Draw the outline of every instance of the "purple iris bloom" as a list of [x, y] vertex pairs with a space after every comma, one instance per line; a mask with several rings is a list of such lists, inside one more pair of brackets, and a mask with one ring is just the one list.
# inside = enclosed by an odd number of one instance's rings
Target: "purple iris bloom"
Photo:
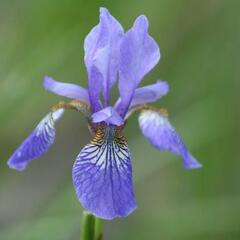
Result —
[[[84, 59], [88, 74], [88, 90], [74, 84], [58, 82], [49, 77], [44, 77], [44, 86], [47, 91], [72, 99], [69, 103], [61, 102], [53, 107], [51, 112], [47, 114], [30, 135], [14, 153], [8, 161], [9, 167], [18, 170], [23, 170], [31, 160], [35, 159], [46, 153], [55, 140], [55, 124], [67, 108], [79, 111], [86, 117], [93, 137], [92, 141], [81, 150], [74, 163], [72, 173], [73, 183], [77, 196], [83, 207], [96, 216], [105, 219], [128, 216], [137, 206], [133, 190], [131, 156], [126, 139], [122, 133], [127, 119], [135, 112], [140, 112], [139, 121], [140, 129], [151, 145], [162, 151], [169, 151], [181, 157], [185, 168], [198, 168], [202, 166], [190, 153], [177, 132], [169, 122], [166, 112], [160, 108], [148, 106], [146, 103], [154, 102], [168, 93], [169, 88], [167, 82], [159, 80], [154, 84], [138, 88], [138, 86], [146, 74], [154, 68], [160, 59], [160, 52], [157, 44], [148, 32], [148, 19], [144, 16], [139, 16], [135, 21], [131, 29], [125, 33], [119, 22], [104, 8], [100, 8], [100, 23], [93, 28], [87, 36], [84, 43], [85, 57]], [[114, 106], [110, 106], [110, 91], [118, 79], [119, 96]]]

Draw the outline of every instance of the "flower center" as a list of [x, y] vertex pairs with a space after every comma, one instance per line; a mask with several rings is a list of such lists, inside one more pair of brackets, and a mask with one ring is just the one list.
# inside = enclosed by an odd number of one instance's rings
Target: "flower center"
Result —
[[127, 144], [127, 140], [122, 134], [122, 127], [120, 127], [113, 125], [100, 124], [97, 129], [94, 137], [91, 142], [91, 144], [101, 145], [104, 143], [109, 144], [107, 145], [112, 144], [115, 142], [117, 143], [115, 144], [125, 145]]

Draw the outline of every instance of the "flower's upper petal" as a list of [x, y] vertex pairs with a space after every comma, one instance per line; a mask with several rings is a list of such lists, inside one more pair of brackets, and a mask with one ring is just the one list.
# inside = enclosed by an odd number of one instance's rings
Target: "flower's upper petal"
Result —
[[107, 107], [97, 112], [92, 115], [92, 119], [93, 123], [107, 122], [105, 123], [109, 124], [112, 124], [118, 126], [119, 126], [123, 125], [124, 121], [120, 116], [114, 109], [115, 108], [109, 107]]
[[126, 140], [112, 125], [106, 128], [99, 128], [94, 139], [82, 149], [74, 164], [72, 173], [73, 175], [73, 183], [79, 200], [84, 208], [99, 218], [108, 219], [112, 219], [118, 217], [124, 217], [130, 214], [136, 207], [136, 203], [133, 190], [132, 175], [131, 159]]
[[137, 86], [146, 74], [153, 69], [153, 68], [158, 62], [160, 58], [160, 52], [157, 43], [153, 39], [148, 33], [148, 19], [144, 16], [139, 16], [136, 20], [133, 26], [124, 36], [120, 46], [119, 73], [119, 90], [121, 99], [121, 103], [117, 109], [121, 116], [125, 115], [132, 99], [134, 95], [134, 92]]
[[[106, 8], [100, 8], [100, 21], [98, 25], [92, 29], [90, 33], [87, 36], [84, 43], [85, 57], [85, 63], [89, 74], [93, 65], [98, 69], [102, 76], [101, 82], [101, 86], [100, 91], [103, 90], [103, 94], [105, 101], [105, 106], [109, 104], [110, 89], [116, 81], [117, 68], [118, 64], [119, 46], [122, 37], [124, 32], [122, 27], [118, 21], [110, 14]], [[92, 86], [90, 83], [89, 87], [89, 91], [92, 91]]]
[[144, 110], [139, 117], [139, 122], [141, 130], [143, 134], [149, 141], [152, 145], [160, 150], [165, 151], [169, 151], [177, 155], [181, 156], [183, 160], [183, 164], [185, 168], [198, 168], [202, 166], [190, 153], [179, 135], [169, 122], [166, 116], [162, 113], [158, 111], [148, 110]]
[[64, 111], [63, 109], [59, 109], [46, 115], [33, 131], [18, 148], [13, 154], [8, 161], [8, 164], [10, 168], [18, 170], [24, 170], [29, 162], [39, 157], [45, 153], [47, 152], [50, 147], [54, 142], [55, 136], [55, 127], [54, 125], [57, 120], [61, 117]]
[[48, 76], [47, 75], [44, 79], [43, 84], [45, 89], [54, 93], [61, 96], [67, 97], [73, 99], [78, 99], [83, 101], [87, 103], [89, 103], [89, 101], [88, 90], [84, 88], [74, 84], [68, 83], [59, 82]]
[[137, 105], [142, 105], [147, 103], [154, 102], [163, 96], [167, 94], [169, 90], [169, 86], [167, 82], [165, 81], [160, 81], [160, 80], [155, 83], [156, 84], [149, 85], [139, 88], [136, 89], [132, 100], [130, 106], [131, 107], [133, 107]]
[[[128, 113], [135, 107], [141, 105], [143, 105], [147, 103], [154, 102], [163, 96], [167, 94], [169, 90], [169, 86], [167, 82], [158, 80], [155, 84], [149, 85], [139, 88], [138, 88], [135, 90], [133, 98], [129, 107], [129, 109]], [[114, 109], [119, 109], [119, 107], [121, 103], [121, 98], [119, 98], [115, 104], [114, 107]]]
[[89, 97], [91, 108], [91, 109], [93, 113], [99, 111], [102, 107], [101, 103], [99, 99], [100, 93], [101, 93], [103, 77], [101, 73], [98, 68], [94, 65], [92, 65], [90, 69], [88, 71], [89, 81], [88, 79], [89, 93]]

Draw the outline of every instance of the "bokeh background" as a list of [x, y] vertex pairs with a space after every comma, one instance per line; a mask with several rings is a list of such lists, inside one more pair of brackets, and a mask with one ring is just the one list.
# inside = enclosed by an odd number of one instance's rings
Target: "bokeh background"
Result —
[[127, 30], [139, 14], [146, 14], [150, 22], [150, 33], [160, 45], [162, 57], [159, 65], [144, 79], [143, 84], [153, 83], [157, 79], [168, 80], [171, 93], [156, 104], [168, 109], [171, 120], [193, 153], [204, 165], [203, 169], [190, 171], [182, 169], [180, 158], [167, 153], [162, 153], [151, 147], [140, 133], [136, 116], [130, 120], [125, 132], [128, 138], [133, 160], [135, 191], [139, 207], [129, 218], [105, 222], [105, 239], [124, 240], [162, 239], [167, 240], [240, 239], [240, 179], [239, 142], [240, 130], [239, 126], [240, 110], [239, 106], [240, 76], [240, 5], [238, 0], [123, 0], [119, 1], [75, 0], [42, 0], [38, 1], [22, 0], [0, 0], [0, 185], [0, 240], [70, 240], [79, 239], [81, 215], [82, 209], [77, 199], [72, 185], [71, 174], [72, 165], [80, 150], [90, 139], [84, 118], [76, 112], [66, 113], [58, 124], [56, 142], [47, 155], [29, 165], [26, 171], [20, 173], [9, 169], [6, 164], [10, 155], [54, 104], [63, 99], [45, 91], [42, 86], [42, 77], [47, 74], [61, 81], [77, 83], [87, 87], [87, 78], [83, 60], [83, 41], [85, 36], [98, 21], [99, 6], [106, 6]]

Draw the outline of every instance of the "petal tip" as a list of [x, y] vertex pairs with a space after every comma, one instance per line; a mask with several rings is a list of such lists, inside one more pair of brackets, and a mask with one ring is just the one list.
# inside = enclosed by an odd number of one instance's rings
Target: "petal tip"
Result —
[[189, 170], [194, 169], [198, 169], [203, 167], [203, 165], [199, 163], [195, 163], [197, 164], [184, 164], [184, 168]]
[[140, 27], [144, 29], [146, 31], [148, 30], [149, 24], [148, 19], [145, 15], [141, 15], [137, 17], [134, 23], [135, 28], [136, 27]]
[[162, 88], [162, 94], [165, 95], [169, 92], [169, 85], [167, 81], [160, 81], [159, 79], [158, 83], [160, 83]]
[[135, 205], [134, 205], [126, 211], [124, 212], [118, 213], [120, 212], [115, 212], [109, 213], [98, 211], [93, 211], [89, 210], [92, 214], [98, 218], [100, 218], [106, 220], [112, 220], [116, 218], [125, 218], [129, 216], [131, 214], [136, 210], [138, 206], [137, 205], [135, 201]]
[[48, 90], [50, 88], [54, 81], [52, 78], [46, 75], [43, 79], [43, 85], [46, 90]]
[[188, 154], [186, 158], [184, 158], [183, 165], [185, 169], [197, 169], [202, 167], [203, 165], [199, 162], [189, 153]]
[[110, 14], [108, 9], [104, 7], [100, 7], [99, 12], [100, 12], [100, 16], [103, 15], [105, 15]]
[[25, 170], [27, 166], [27, 164], [16, 164], [12, 163], [11, 158], [7, 163], [7, 164], [9, 168], [14, 170], [21, 171]]
[[112, 220], [116, 218], [123, 218], [127, 217], [137, 209], [137, 204], [135, 204], [131, 209], [127, 209], [129, 210], [123, 213], [115, 213], [110, 215], [106, 214], [108, 215], [102, 214], [96, 214], [94, 213], [92, 214], [99, 218], [107, 220]]

